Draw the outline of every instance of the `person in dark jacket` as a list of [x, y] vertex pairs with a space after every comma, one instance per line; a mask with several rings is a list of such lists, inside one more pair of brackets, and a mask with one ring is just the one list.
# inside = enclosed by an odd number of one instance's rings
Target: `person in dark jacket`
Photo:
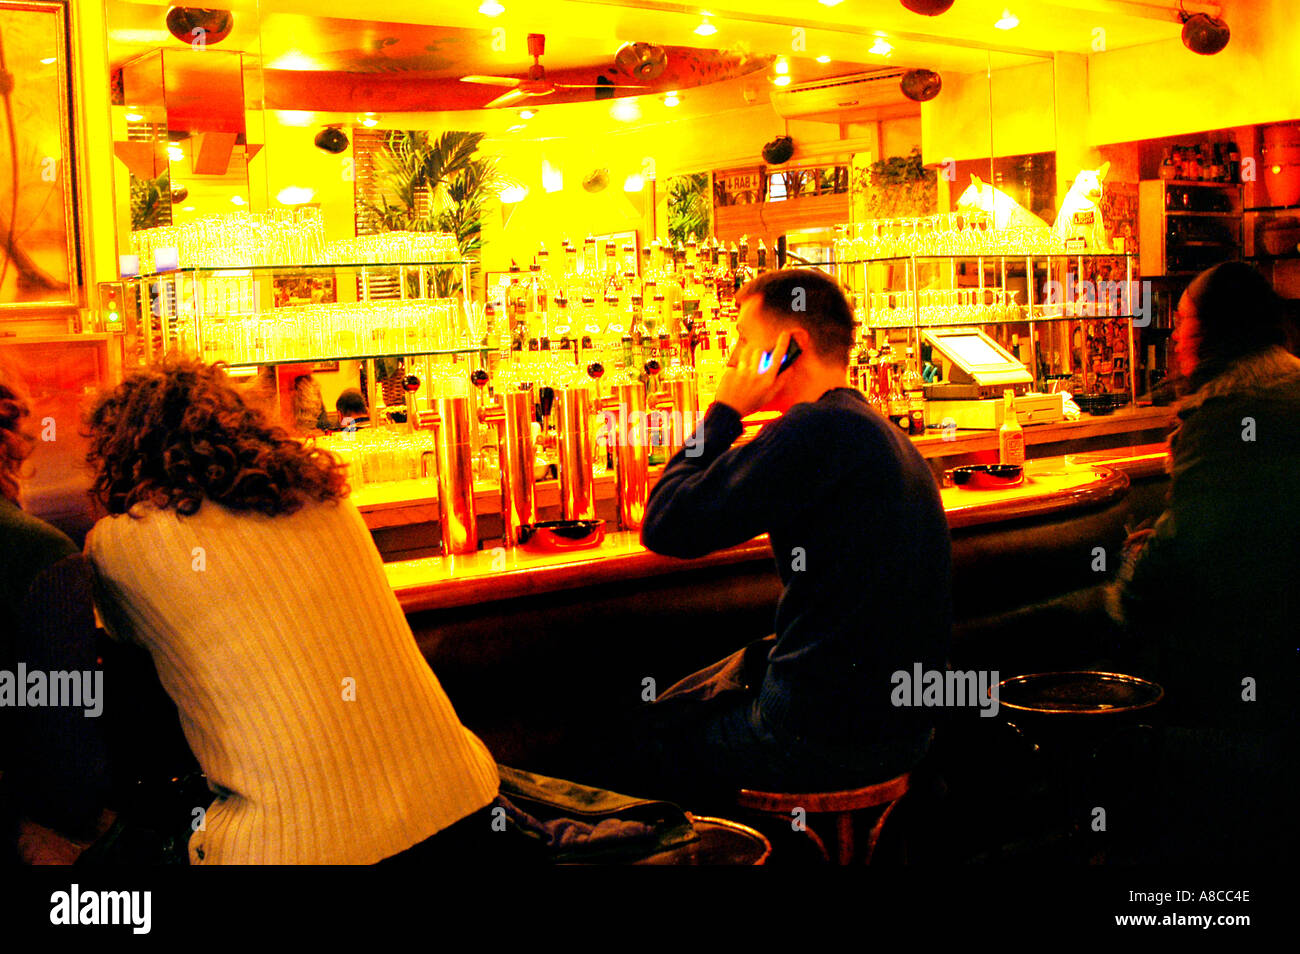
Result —
[[1124, 625], [1138, 674], [1149, 674], [1164, 686], [1164, 757], [1158, 783], [1165, 843], [1158, 849], [1163, 859], [1260, 858], [1279, 843], [1274, 826], [1282, 821], [1293, 778], [1300, 597], [1294, 592], [1300, 564], [1300, 360], [1286, 351], [1282, 302], [1258, 271], [1242, 263], [1225, 263], [1200, 274], [1179, 302], [1174, 338], [1179, 366], [1192, 391], [1179, 406], [1179, 424], [1170, 441], [1172, 481], [1168, 507], [1151, 529], [1133, 538], [1109, 604], [1113, 615]]
[[[789, 269], [767, 273], [741, 290], [737, 348], [693, 439], [669, 461], [649, 500], [641, 536], [645, 547], [670, 556], [693, 558], [768, 534], [784, 591], [775, 614], [775, 634], [673, 685], [640, 715], [645, 722], [619, 741], [633, 765], [611, 788], [709, 804], [744, 787], [783, 791], [816, 791], [867, 785], [911, 770], [930, 747], [935, 712], [894, 704], [895, 673], [945, 670], [951, 629], [949, 530], [935, 479], [904, 433], [871, 409], [861, 392], [847, 385], [847, 363], [853, 339], [852, 310], [837, 284], [816, 270]], [[737, 444], [744, 417], [763, 408], [784, 412], [748, 443]], [[794, 344], [798, 353], [782, 371], [782, 358]]]
[[[94, 690], [97, 670], [92, 601], [93, 571], [65, 533], [25, 512], [20, 505], [20, 472], [35, 443], [25, 426], [30, 410], [12, 370], [0, 365], [0, 776], [0, 826], [4, 827], [5, 848], [27, 863], [72, 863], [112, 819], [101, 812], [109, 787], [106, 751], [96, 718], [102, 712], [103, 698], [67, 699], [74, 679], [79, 688]], [[33, 695], [43, 683], [46, 696]]]

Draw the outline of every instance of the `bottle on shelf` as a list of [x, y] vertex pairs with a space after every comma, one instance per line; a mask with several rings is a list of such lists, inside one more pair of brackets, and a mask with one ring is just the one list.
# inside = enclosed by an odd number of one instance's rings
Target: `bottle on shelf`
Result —
[[999, 448], [999, 462], [1003, 464], [1025, 464], [1025, 441], [1023, 429], [1019, 423], [1015, 406], [1015, 397], [1013, 389], [1005, 389], [1004, 394], [1004, 421], [998, 432]]
[[1172, 149], [1166, 148], [1164, 151], [1164, 157], [1159, 169], [1159, 178], [1168, 181], [1177, 177], [1177, 169], [1173, 160]]
[[925, 417], [924, 390], [925, 384], [922, 376], [915, 366], [914, 349], [908, 346], [905, 353], [905, 363], [901, 378], [901, 389], [909, 414], [909, 422], [908, 433], [914, 436], [922, 436], [925, 432]]

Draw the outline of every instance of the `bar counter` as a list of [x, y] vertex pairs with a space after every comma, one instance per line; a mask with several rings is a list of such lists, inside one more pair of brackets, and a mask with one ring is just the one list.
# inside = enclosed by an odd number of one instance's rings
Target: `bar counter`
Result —
[[[657, 555], [641, 545], [636, 532], [618, 531], [607, 533], [600, 547], [563, 553], [534, 553], [521, 548], [493, 548], [462, 556], [420, 558], [389, 563], [384, 568], [403, 608], [415, 612], [491, 602], [619, 580], [627, 580], [756, 560], [770, 560], [771, 554], [766, 536], [698, 559], [685, 560]], [[948, 486], [940, 491], [951, 528], [969, 528], [1014, 520], [1044, 518], [1068, 511], [1103, 506], [1125, 495], [1131, 480], [1124, 470], [1059, 457], [1028, 461], [1024, 484], [1014, 488], [977, 490]]]

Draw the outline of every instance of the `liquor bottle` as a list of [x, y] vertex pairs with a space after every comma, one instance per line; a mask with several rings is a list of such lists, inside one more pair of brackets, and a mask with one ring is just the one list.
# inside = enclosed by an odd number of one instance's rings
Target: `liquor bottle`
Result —
[[1164, 150], [1164, 157], [1159, 169], [1159, 178], [1163, 180], [1168, 181], [1176, 178], [1177, 170], [1172, 157], [1172, 151], [1169, 147]]
[[583, 243], [581, 259], [581, 277], [584, 295], [591, 295], [595, 300], [603, 297], [604, 290], [599, 271], [599, 265], [597, 245], [594, 235], [588, 234]]
[[549, 311], [550, 293], [549, 280], [539, 261], [535, 259], [529, 267], [529, 275], [527, 293], [527, 306], [530, 321], [529, 334], [549, 335], [550, 316]]
[[910, 418], [908, 432], [914, 436], [922, 436], [925, 432], [925, 415], [924, 380], [915, 367], [914, 349], [909, 346], [906, 350], [906, 362], [901, 377], [901, 388]]
[[911, 417], [911, 409], [902, 389], [902, 375], [898, 364], [891, 354], [888, 361], [882, 359], [887, 385], [886, 399], [889, 419], [905, 433], [910, 433], [912, 428]]
[[688, 263], [684, 266], [682, 300], [682, 318], [684, 322], [691, 322], [700, 313], [702, 294], [696, 276], [696, 267], [692, 264]]
[[755, 276], [759, 276], [765, 273], [768, 269], [768, 251], [761, 237], [758, 243], [756, 256], [757, 260], [755, 271]]
[[1013, 389], [1005, 389], [1004, 394], [1004, 421], [998, 432], [999, 446], [999, 462], [1003, 464], [1025, 464], [1025, 442], [1024, 433], [1017, 416]]
[[644, 245], [640, 251], [640, 259], [641, 263], [640, 274], [641, 289], [643, 296], [648, 300], [649, 296], [645, 291], [645, 285], [654, 280], [653, 272], [652, 249], [650, 245]]
[[1240, 171], [1241, 155], [1236, 141], [1230, 141], [1227, 146], [1228, 160], [1228, 181], [1235, 183], [1240, 182]]
[[562, 291], [558, 291], [553, 300], [553, 310], [554, 314], [551, 324], [551, 331], [562, 339], [570, 337], [573, 329], [568, 311], [568, 300]]
[[695, 358], [700, 408], [704, 409], [711, 403], [724, 368], [724, 363], [708, 325], [702, 325], [698, 330], [698, 344]]

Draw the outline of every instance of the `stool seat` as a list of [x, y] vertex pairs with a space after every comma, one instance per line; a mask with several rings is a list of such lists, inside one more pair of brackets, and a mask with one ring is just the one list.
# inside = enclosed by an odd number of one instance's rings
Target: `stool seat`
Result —
[[[835, 822], [835, 860], [842, 865], [850, 864], [855, 859], [855, 813], [884, 808], [868, 833], [866, 846], [862, 853], [862, 863], [870, 863], [883, 826], [897, 803], [909, 790], [911, 779], [910, 772], [887, 780], [858, 788], [834, 791], [803, 793], [782, 793], [742, 788], [737, 797], [737, 806], [742, 809], [787, 819], [797, 810], [802, 810], [810, 816], [826, 816]], [[823, 839], [809, 825], [807, 832], [829, 861], [831, 853], [826, 849]]]
[[765, 836], [751, 827], [727, 819], [691, 815], [691, 821], [700, 838], [696, 840], [636, 861], [635, 865], [693, 866], [698, 865], [765, 865], [771, 851], [771, 844]]

